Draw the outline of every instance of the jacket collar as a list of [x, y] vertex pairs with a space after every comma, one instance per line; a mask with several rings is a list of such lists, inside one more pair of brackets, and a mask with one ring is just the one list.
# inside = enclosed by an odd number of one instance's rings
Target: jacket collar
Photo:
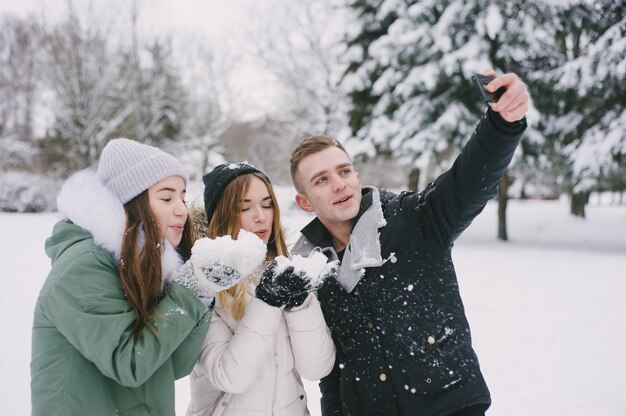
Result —
[[[351, 292], [362, 277], [365, 267], [376, 267], [383, 264], [378, 229], [387, 225], [383, 213], [378, 189], [373, 187], [363, 187], [362, 192], [363, 196], [360, 209], [347, 246], [345, 250], [337, 280], [344, 289]], [[293, 254], [302, 253], [308, 255], [315, 247], [319, 247], [326, 252], [331, 251], [336, 259], [336, 254], [332, 248], [332, 239], [330, 234], [317, 217], [302, 230], [302, 236], [293, 248]]]
[[[314, 244], [321, 247], [325, 247], [332, 246], [332, 237], [330, 233], [317, 217], [316, 217], [301, 230], [301, 234], [303, 235]], [[361, 191], [362, 195], [359, 211], [356, 217], [355, 224], [356, 224], [364, 213], [372, 204], [373, 198], [372, 198], [375, 188], [371, 187], [363, 187]]]

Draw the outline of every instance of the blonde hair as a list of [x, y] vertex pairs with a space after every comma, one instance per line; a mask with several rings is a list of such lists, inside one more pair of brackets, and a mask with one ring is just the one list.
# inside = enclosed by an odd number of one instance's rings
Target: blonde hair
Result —
[[[277, 200], [270, 181], [264, 174], [255, 172], [239, 176], [230, 182], [225, 188], [219, 199], [210, 223], [208, 223], [204, 209], [193, 207], [191, 213], [193, 220], [196, 236], [214, 238], [225, 235], [229, 235], [236, 239], [241, 228], [241, 215], [244, 197], [248, 190], [253, 175], [262, 180], [267, 187], [273, 207], [273, 222], [271, 234], [268, 242], [266, 260], [270, 260], [280, 255], [287, 256], [288, 252], [283, 231], [280, 222], [280, 212]], [[242, 282], [226, 290], [218, 293], [218, 297], [223, 309], [237, 320], [241, 320], [245, 312], [246, 299], [245, 294], [245, 283]]]

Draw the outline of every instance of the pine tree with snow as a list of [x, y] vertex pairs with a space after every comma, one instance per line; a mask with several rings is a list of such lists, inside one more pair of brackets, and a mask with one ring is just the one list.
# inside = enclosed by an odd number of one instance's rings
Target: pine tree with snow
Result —
[[[370, 155], [389, 152], [403, 164], [416, 166], [423, 174], [425, 181], [429, 181], [448, 168], [472, 132], [485, 108], [476, 95], [470, 80], [472, 75], [489, 67], [499, 72], [518, 72], [520, 64], [514, 55], [521, 53], [518, 38], [507, 36], [508, 31], [519, 23], [514, 19], [512, 3], [489, 0], [462, 1], [458, 0], [437, 1], [427, 0], [407, 2], [395, 0], [380, 1], [370, 0], [351, 1], [350, 6], [355, 12], [357, 29], [348, 33], [348, 58], [351, 62], [343, 84], [349, 91], [352, 103], [349, 113], [352, 132], [358, 138], [370, 144]], [[506, 239], [505, 229], [500, 237]]]
[[[181, 138], [181, 133], [186, 116], [184, 112], [187, 94], [183, 86], [179, 75], [180, 71], [176, 66], [170, 38], [162, 41], [158, 39], [147, 45], [139, 45], [140, 50], [125, 55], [124, 62], [121, 67], [125, 77], [129, 82], [129, 89], [121, 94], [119, 100], [133, 105], [133, 111], [121, 128], [118, 135], [131, 137], [140, 142], [157, 146], [161, 146]], [[139, 54], [145, 59], [139, 59]]]
[[[573, 215], [585, 216], [584, 208], [590, 193], [608, 181], [626, 177], [626, 161], [623, 156], [626, 151], [626, 52], [626, 4], [609, 0], [591, 2], [581, 2], [548, 7], [538, 2], [533, 8], [534, 17], [541, 27], [540, 31], [535, 33], [536, 38], [541, 39], [540, 47], [533, 51], [535, 66], [531, 79], [537, 84], [536, 106], [544, 116], [540, 129], [546, 140], [542, 153], [550, 155], [549, 159], [563, 187], [569, 192], [571, 200], [570, 209]], [[621, 179], [621, 190], [625, 185], [625, 180]]]
[[[349, 114], [352, 133], [368, 145], [369, 156], [382, 153], [391, 154], [403, 164], [411, 164], [426, 173], [424, 180], [430, 181], [450, 164], [471, 132], [484, 109], [473, 94], [469, 80], [471, 74], [492, 66], [497, 72], [516, 72], [527, 84], [533, 100], [529, 114], [530, 128], [508, 176], [517, 178], [523, 183], [534, 180], [544, 184], [551, 182], [549, 194], [568, 189], [573, 195], [572, 211], [580, 213], [577, 201], [585, 202], [589, 192], [604, 183], [617, 184], [624, 175], [625, 125], [624, 104], [626, 28], [624, 5], [614, 1], [550, 3], [542, 0], [520, 1], [479, 0], [467, 1], [440, 1], [356, 0], [349, 3], [355, 14], [355, 28], [347, 33], [350, 65], [344, 81], [352, 102]], [[507, 181], [499, 189], [506, 192]], [[545, 172], [549, 179], [537, 172]]]

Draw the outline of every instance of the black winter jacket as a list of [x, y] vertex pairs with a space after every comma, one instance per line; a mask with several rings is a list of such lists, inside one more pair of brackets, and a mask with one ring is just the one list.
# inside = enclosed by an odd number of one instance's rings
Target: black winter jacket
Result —
[[[370, 211], [378, 209], [384, 217], [381, 227], [369, 226], [370, 237], [379, 235], [380, 251], [378, 265], [361, 268], [357, 283], [351, 291], [340, 284], [340, 279], [328, 281], [318, 292], [324, 315], [337, 347], [337, 359], [334, 371], [320, 382], [323, 415], [365, 416], [370, 415], [442, 416], [469, 406], [490, 403], [490, 395], [480, 370], [478, 359], [472, 348], [470, 329], [465, 315], [451, 256], [452, 243], [496, 194], [497, 184], [511, 160], [526, 125], [525, 119], [515, 123], [507, 123], [489, 109], [450, 170], [440, 176], [421, 193], [404, 192], [397, 194], [373, 188], [364, 188], [361, 209], [343, 258], [340, 274], [347, 268], [358, 269], [358, 253], [346, 263], [346, 254], [358, 245], [364, 229], [358, 225]], [[336, 258], [330, 234], [316, 217], [304, 230], [292, 253], [308, 255], [316, 246], [322, 248], [332, 258]]]

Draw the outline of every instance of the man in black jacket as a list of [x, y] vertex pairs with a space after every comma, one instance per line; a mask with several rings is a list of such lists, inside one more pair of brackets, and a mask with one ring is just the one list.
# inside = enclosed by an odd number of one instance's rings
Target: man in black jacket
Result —
[[451, 257], [453, 242], [496, 194], [497, 185], [509, 163], [526, 127], [525, 114], [528, 108], [528, 97], [524, 83], [513, 73], [498, 76], [486, 88], [491, 92], [503, 87], [507, 90], [497, 102], [489, 103], [489, 108], [451, 169], [437, 178], [421, 193], [404, 192], [396, 194], [371, 187], [362, 187], [348, 154], [336, 140], [326, 136], [315, 136], [304, 139], [293, 151], [290, 159], [292, 180], [297, 191], [296, 202], [302, 210], [316, 213], [316, 218], [305, 227], [292, 253], [306, 255], [319, 248], [331, 259], [342, 260], [338, 277], [327, 282], [317, 291], [325, 317], [337, 347], [337, 359], [334, 371], [320, 382], [323, 415], [484, 416], [492, 400], [471, 344], [470, 330], [465, 314]]

